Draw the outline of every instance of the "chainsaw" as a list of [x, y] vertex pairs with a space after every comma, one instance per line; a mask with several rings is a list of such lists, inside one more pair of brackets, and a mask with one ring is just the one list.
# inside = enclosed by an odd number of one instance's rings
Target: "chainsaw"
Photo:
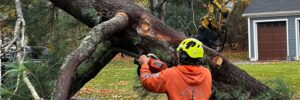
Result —
[[[151, 53], [150, 53], [145, 56], [149, 57], [149, 63], [148, 61], [149, 69], [151, 72], [152, 73], [157, 73], [163, 70], [167, 69], [167, 64], [163, 62], [155, 55]], [[138, 62], [137, 59], [138, 59], [137, 57], [134, 61], [134, 63], [138, 65], [137, 73], [139, 77], [140, 76], [140, 72], [141, 66]]]

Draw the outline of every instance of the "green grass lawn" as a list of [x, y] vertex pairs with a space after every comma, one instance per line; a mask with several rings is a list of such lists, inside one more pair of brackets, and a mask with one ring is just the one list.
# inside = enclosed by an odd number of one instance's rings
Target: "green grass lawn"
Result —
[[297, 98], [300, 99], [300, 62], [271, 62], [267, 64], [238, 64], [237, 66], [246, 71], [252, 76], [271, 87], [272, 88], [274, 88], [273, 85], [272, 81], [277, 80], [283, 80], [284, 83], [293, 91], [297, 93]]
[[[89, 82], [78, 92], [76, 96], [82, 98], [106, 99], [126, 99], [130, 100], [134, 99], [134, 100], [138, 98], [138, 93], [133, 90], [133, 86], [137, 84], [136, 66], [133, 63], [133, 58], [115, 58], [112, 62], [107, 65], [94, 79]], [[277, 62], [279, 63], [261, 64], [241, 64], [237, 65], [242, 69], [247, 71], [250, 75], [256, 78], [262, 82], [269, 85], [270, 80], [281, 79], [291, 88], [299, 93], [300, 93], [300, 62]]]
[[112, 98], [116, 99], [120, 98], [125, 99], [129, 99], [138, 98], [138, 94], [133, 91], [133, 84], [136, 84], [136, 77], [137, 79], [136, 71], [136, 67], [133, 63], [133, 59], [125, 58], [128, 60], [122, 59], [116, 59], [110, 62], [96, 77], [89, 82], [81, 89], [77, 95], [78, 96], [82, 98], [86, 98], [105, 99]]

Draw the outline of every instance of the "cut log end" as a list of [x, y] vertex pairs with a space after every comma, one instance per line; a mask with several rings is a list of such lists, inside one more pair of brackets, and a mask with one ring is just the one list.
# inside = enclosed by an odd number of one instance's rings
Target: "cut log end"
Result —
[[223, 61], [223, 60], [222, 56], [217, 55], [211, 58], [213, 59], [210, 61], [212, 61], [214, 66], [216, 67], [220, 67], [222, 65]]
[[145, 20], [142, 20], [141, 25], [141, 29], [143, 33], [147, 33], [148, 30], [149, 32], [150, 27], [149, 23], [147, 19], [143, 19]]
[[120, 12], [118, 13], [114, 16], [126, 17], [127, 21], [128, 19], [128, 15], [124, 12]]

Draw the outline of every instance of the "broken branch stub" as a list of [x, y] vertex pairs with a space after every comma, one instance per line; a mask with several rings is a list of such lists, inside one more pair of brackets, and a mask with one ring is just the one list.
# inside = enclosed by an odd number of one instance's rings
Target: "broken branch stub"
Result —
[[218, 66], [222, 65], [223, 61], [223, 58], [221, 56], [217, 55], [218, 56], [213, 56], [211, 60], [213, 63], [214, 67], [220, 67]]

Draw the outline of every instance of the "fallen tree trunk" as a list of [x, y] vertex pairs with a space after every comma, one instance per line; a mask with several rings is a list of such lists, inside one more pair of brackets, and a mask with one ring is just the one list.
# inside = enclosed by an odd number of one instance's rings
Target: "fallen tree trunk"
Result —
[[[151, 14], [140, 7], [132, 3], [129, 3], [123, 0], [83, 0], [85, 1], [77, 0], [50, 0], [54, 5], [69, 13], [70, 14], [90, 27], [97, 25], [97, 23], [112, 19], [117, 12], [125, 12], [128, 16], [129, 23], [125, 29], [121, 31], [117, 29], [121, 34], [115, 34], [108, 39], [112, 42], [112, 47], [121, 49], [119, 50], [124, 53], [129, 55], [136, 54], [140, 51], [144, 51], [144, 53], [153, 53], [157, 55], [170, 66], [176, 65], [176, 53], [175, 49], [178, 45], [186, 36], [181, 33], [176, 32], [175, 30], [164, 24], [159, 20], [151, 15]], [[236, 91], [241, 91], [241, 92], [249, 94], [250, 98], [257, 96], [262, 93], [270, 91], [270, 88], [255, 79], [248, 74], [231, 63], [227, 60], [218, 53], [206, 47], [205, 48], [205, 54], [208, 59], [207, 60], [208, 64], [210, 65], [212, 70], [213, 80], [214, 89], [218, 91], [225, 92], [232, 94]], [[71, 70], [66, 67], [62, 67], [62, 71], [58, 78], [54, 98], [60, 100], [67, 99], [70, 86], [70, 84], [75, 84], [73, 80], [73, 82], [69, 79], [75, 70]], [[210, 60], [216, 56], [223, 57], [223, 61], [218, 67], [212, 64], [212, 60]], [[76, 64], [72, 64], [68, 67], [73, 68], [77, 68], [82, 61], [86, 60], [77, 55], [78, 58], [73, 57], [73, 59], [82, 59]], [[79, 77], [84, 77], [88, 78], [81, 84], [85, 84], [88, 80], [93, 78], [95, 74], [93, 74], [84, 76], [80, 75], [74, 76], [74, 78]], [[101, 68], [96, 71], [97, 72], [99, 71], [104, 67], [107, 62], [101, 62], [100, 60], [101, 65], [97, 66]], [[115, 24], [111, 26], [107, 26], [107, 28], [121, 27], [123, 25]], [[72, 90], [71, 94], [73, 94], [80, 89], [77, 88]], [[90, 54], [85, 56], [85, 58], [89, 57], [93, 51], [91, 51]], [[98, 59], [106, 59], [101, 57]], [[107, 55], [114, 55], [114, 53], [110, 53], [112, 54]], [[65, 75], [67, 71], [68, 72], [67, 76]], [[83, 85], [79, 85], [79, 88]], [[84, 71], [89, 72], [90, 70]], [[63, 82], [59, 80], [64, 80]], [[76, 9], [77, 11], [72, 10]], [[68, 63], [68, 60], [65, 61]], [[96, 68], [95, 66], [92, 68]]]

